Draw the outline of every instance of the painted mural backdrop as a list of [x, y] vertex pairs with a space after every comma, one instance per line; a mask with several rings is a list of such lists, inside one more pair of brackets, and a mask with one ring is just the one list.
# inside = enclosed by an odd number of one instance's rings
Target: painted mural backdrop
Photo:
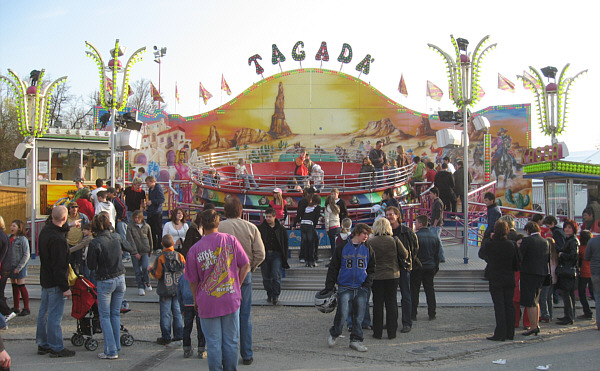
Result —
[[[431, 116], [413, 111], [387, 98], [374, 87], [352, 76], [336, 71], [308, 68], [280, 73], [262, 80], [219, 108], [196, 116], [167, 115], [161, 111], [139, 114], [144, 123], [142, 149], [128, 153], [129, 167], [134, 171], [141, 166], [161, 181], [172, 179], [189, 179], [188, 161], [198, 155], [214, 152], [260, 148], [265, 145], [281, 148], [305, 147], [310, 153], [328, 151], [347, 161], [359, 161], [381, 139], [390, 158], [395, 158], [395, 147], [401, 143], [409, 154], [428, 158], [440, 164], [444, 156], [450, 156], [455, 161], [462, 158], [462, 149], [437, 148], [436, 130], [455, 126], [441, 121], [435, 115]], [[530, 105], [513, 105], [492, 107], [472, 114], [486, 116], [491, 123], [492, 147], [492, 179], [498, 179], [497, 195], [504, 206], [531, 207], [531, 182], [522, 178], [522, 167], [519, 163], [521, 151], [530, 146]], [[474, 172], [474, 183], [483, 183], [483, 132], [476, 131], [470, 122], [469, 131], [471, 140], [469, 162]], [[96, 119], [104, 112], [98, 108]]]

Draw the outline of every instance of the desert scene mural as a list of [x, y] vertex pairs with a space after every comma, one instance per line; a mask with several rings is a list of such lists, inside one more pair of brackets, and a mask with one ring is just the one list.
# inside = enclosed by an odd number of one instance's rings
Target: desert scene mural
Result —
[[[268, 159], [272, 161], [291, 161], [295, 153], [305, 148], [315, 160], [359, 162], [378, 141], [382, 139], [388, 158], [396, 158], [396, 146], [401, 145], [410, 156], [420, 156], [440, 164], [444, 156], [449, 156], [453, 162], [462, 158], [463, 148], [438, 148], [436, 133], [439, 129], [452, 128], [463, 130], [460, 126], [440, 121], [437, 116], [416, 112], [389, 99], [368, 83], [341, 72], [322, 69], [300, 69], [281, 73], [262, 80], [219, 108], [199, 115], [188, 117], [169, 115], [162, 111], [151, 113], [141, 112], [143, 141], [142, 149], [128, 153], [130, 173], [141, 167], [161, 181], [189, 179], [189, 167], [203, 155], [210, 153], [240, 151], [250, 161], [258, 162], [266, 160], [252, 156], [253, 150], [258, 151], [262, 148], [274, 148], [290, 154], [289, 158]], [[522, 167], [519, 163], [521, 151], [530, 145], [530, 105], [512, 105], [491, 107], [473, 113], [469, 122], [470, 150], [469, 163], [472, 169], [475, 183], [483, 183], [483, 132], [474, 130], [472, 118], [479, 115], [487, 117], [491, 124], [489, 132], [492, 136], [492, 180], [498, 180], [497, 195], [504, 206], [530, 208], [531, 182], [522, 178]], [[95, 113], [97, 119], [103, 112], [99, 107]]]

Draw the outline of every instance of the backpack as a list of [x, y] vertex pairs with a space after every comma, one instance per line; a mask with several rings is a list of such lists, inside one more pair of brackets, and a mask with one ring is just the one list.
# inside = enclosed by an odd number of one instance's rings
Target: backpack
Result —
[[172, 297], [177, 295], [179, 280], [183, 275], [184, 265], [179, 257], [179, 253], [172, 251], [162, 253], [166, 260], [163, 264], [163, 277], [158, 281], [157, 294], [160, 296], [165, 296]]

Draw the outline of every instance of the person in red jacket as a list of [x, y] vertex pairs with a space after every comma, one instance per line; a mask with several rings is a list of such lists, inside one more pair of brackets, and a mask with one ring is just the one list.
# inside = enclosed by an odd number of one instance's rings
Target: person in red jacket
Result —
[[593, 317], [587, 298], [586, 288], [589, 288], [592, 292], [590, 261], [585, 260], [584, 256], [587, 245], [592, 236], [591, 232], [587, 230], [582, 230], [579, 237], [580, 241], [580, 246], [578, 259], [578, 263], [580, 270], [580, 275], [578, 279], [578, 296], [583, 309], [583, 314], [578, 316], [577, 318], [591, 320]]
[[305, 165], [305, 161], [307, 153], [304, 149], [300, 154], [295, 160], [295, 168], [294, 175], [299, 184], [304, 185], [305, 185], [306, 181], [308, 178], [308, 170], [306, 166]]
[[90, 199], [91, 195], [89, 188], [83, 188], [79, 191], [81, 192], [80, 197], [75, 201], [79, 207], [79, 212], [85, 214], [89, 219], [91, 221], [95, 215], [95, 209], [93, 204]]

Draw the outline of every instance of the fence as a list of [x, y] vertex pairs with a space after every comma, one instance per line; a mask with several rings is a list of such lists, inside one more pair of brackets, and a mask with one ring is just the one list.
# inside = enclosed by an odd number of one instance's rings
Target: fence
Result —
[[9, 230], [11, 222], [16, 219], [26, 221], [26, 188], [22, 187], [0, 186], [0, 214], [4, 219], [6, 226], [6, 231]]

